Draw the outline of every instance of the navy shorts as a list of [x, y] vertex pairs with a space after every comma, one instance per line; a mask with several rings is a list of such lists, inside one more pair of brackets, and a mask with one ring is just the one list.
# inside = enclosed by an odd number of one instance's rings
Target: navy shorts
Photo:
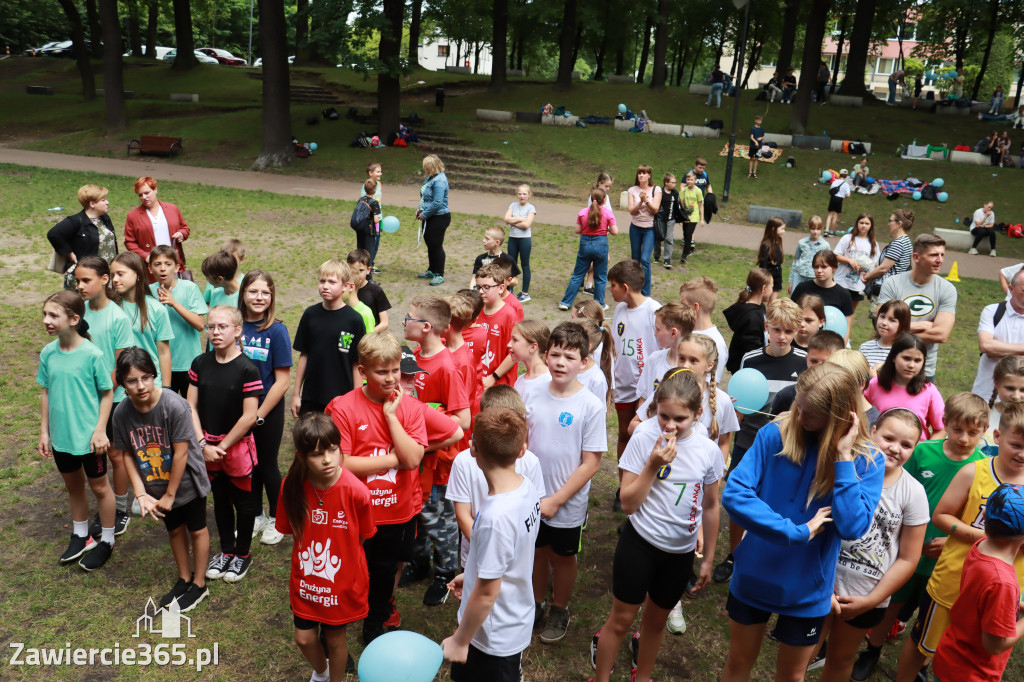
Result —
[[872, 609], [861, 614], [845, 622], [850, 627], [867, 630], [872, 628], [881, 623], [888, 608], [882, 607]]
[[[779, 614], [776, 625], [773, 631], [775, 639], [784, 644], [796, 647], [804, 647], [816, 644], [819, 640], [826, 616], [811, 618], [796, 617]], [[742, 625], [761, 625], [766, 623], [773, 613], [749, 605], [739, 600], [730, 591], [727, 602], [727, 611], [730, 619]]]
[[91, 479], [105, 477], [108, 469], [106, 454], [91, 453], [84, 455], [74, 455], [53, 450], [53, 460], [59, 472], [63, 474], [74, 473], [83, 468], [86, 476]]

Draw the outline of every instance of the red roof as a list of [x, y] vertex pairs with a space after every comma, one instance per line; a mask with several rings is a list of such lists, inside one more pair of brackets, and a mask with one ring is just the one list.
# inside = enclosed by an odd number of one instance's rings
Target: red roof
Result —
[[[895, 40], [887, 40], [885, 44], [880, 47], [873, 45], [868, 55], [875, 57], [891, 58], [896, 59], [899, 55], [899, 43]], [[837, 40], [829, 36], [825, 41], [822, 51], [823, 55], [832, 55], [836, 54], [837, 48]], [[905, 57], [909, 57], [918, 43], [915, 41], [903, 41], [903, 53]], [[849, 40], [844, 40], [843, 51], [844, 55], [848, 53], [849, 49]]]

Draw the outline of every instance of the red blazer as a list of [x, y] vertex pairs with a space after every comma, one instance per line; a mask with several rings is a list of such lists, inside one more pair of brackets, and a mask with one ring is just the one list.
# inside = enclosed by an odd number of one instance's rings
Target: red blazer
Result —
[[[146, 209], [141, 205], [127, 213], [124, 234], [125, 247], [141, 256], [147, 263], [150, 252], [156, 245], [152, 222]], [[177, 206], [172, 204], [159, 201], [168, 225], [168, 231], [171, 236], [180, 231], [182, 235], [182, 241], [175, 243], [179, 262], [179, 273], [185, 269], [185, 257], [181, 243], [189, 237], [190, 229]]]

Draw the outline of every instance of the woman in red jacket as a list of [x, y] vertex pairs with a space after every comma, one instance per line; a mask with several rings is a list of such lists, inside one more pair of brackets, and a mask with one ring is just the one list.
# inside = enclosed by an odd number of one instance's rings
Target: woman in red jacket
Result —
[[140, 205], [127, 213], [124, 234], [124, 240], [126, 248], [138, 254], [148, 263], [151, 250], [158, 245], [164, 244], [172, 246], [178, 251], [179, 273], [185, 269], [185, 256], [181, 244], [189, 237], [190, 229], [177, 206], [157, 200], [157, 182], [153, 177], [145, 176], [139, 178], [133, 187], [140, 200]]

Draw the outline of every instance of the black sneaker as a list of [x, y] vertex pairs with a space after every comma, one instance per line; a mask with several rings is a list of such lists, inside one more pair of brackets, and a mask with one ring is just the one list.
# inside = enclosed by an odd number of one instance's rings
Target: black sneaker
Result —
[[160, 599], [159, 604], [160, 607], [168, 607], [172, 601], [183, 596], [186, 592], [192, 583], [179, 577], [171, 590]]
[[426, 579], [430, 576], [430, 572], [429, 567], [416, 562], [408, 562], [403, 569], [399, 580], [398, 587], [404, 587]]
[[177, 603], [181, 613], [189, 612], [193, 609], [201, 602], [209, 596], [209, 589], [207, 585], [201, 587], [193, 583], [189, 583], [187, 591], [181, 596], [177, 598]]
[[729, 582], [733, 573], [734, 561], [732, 554], [730, 553], [723, 562], [714, 568], [712, 575], [713, 580], [717, 583]]
[[224, 575], [231, 561], [232, 555], [223, 553], [218, 553], [212, 557], [208, 564], [208, 568], [206, 574], [206, 578], [214, 580], [219, 579]]
[[246, 575], [251, 565], [252, 561], [251, 555], [241, 556], [233, 555], [228, 566], [222, 577], [225, 582], [234, 583], [241, 581]]
[[621, 490], [619, 487], [616, 492], [612, 507], [614, 512], [618, 513], [622, 513], [621, 494]]
[[695, 592], [694, 591], [697, 585], [697, 581], [695, 577], [691, 577], [687, 584], [684, 592], [687, 597], [691, 599], [696, 599], [699, 593]]
[[91, 536], [83, 537], [72, 534], [67, 548], [58, 561], [62, 564], [68, 564], [80, 558], [84, 554], [93, 550], [96, 546], [96, 542]]
[[349, 653], [346, 660], [345, 669], [346, 674], [356, 674], [356, 669], [354, 660]]
[[926, 663], [918, 672], [915, 678], [915, 682], [930, 682], [928, 671], [928, 666]]
[[101, 524], [98, 512], [94, 517], [89, 526], [89, 534], [93, 539], [97, 541], [100, 539], [102, 532], [102, 524]]
[[588, 286], [584, 286], [583, 288], [583, 292], [590, 295], [594, 295], [595, 291], [595, 286], [593, 285]]
[[100, 568], [107, 562], [112, 554], [113, 547], [110, 543], [103, 541], [97, 542], [95, 548], [83, 557], [79, 562], [79, 566], [86, 571], [90, 572]]
[[114, 535], [118, 536], [122, 534], [126, 531], [131, 520], [131, 514], [126, 511], [116, 511], [115, 516]]
[[439, 574], [434, 576], [423, 597], [423, 604], [427, 606], [438, 606], [445, 603], [449, 593], [448, 583], [452, 580], [445, 576]]
[[638, 661], [640, 642], [640, 638], [639, 631], [636, 631], [631, 638], [629, 644], [631, 655], [631, 659], [632, 669], [635, 670], [638, 666]]
[[822, 643], [822, 645], [817, 655], [810, 663], [807, 667], [807, 671], [817, 670], [824, 667], [827, 651], [827, 641]]
[[556, 642], [562, 639], [566, 635], [570, 620], [570, 615], [567, 608], [562, 608], [552, 605], [549, 610], [547, 621], [546, 625], [540, 636], [540, 640], [544, 643], [548, 644]]
[[851, 679], [855, 682], [864, 682], [870, 677], [878, 663], [881, 651], [881, 647], [874, 647], [870, 645], [859, 652], [851, 673]]

